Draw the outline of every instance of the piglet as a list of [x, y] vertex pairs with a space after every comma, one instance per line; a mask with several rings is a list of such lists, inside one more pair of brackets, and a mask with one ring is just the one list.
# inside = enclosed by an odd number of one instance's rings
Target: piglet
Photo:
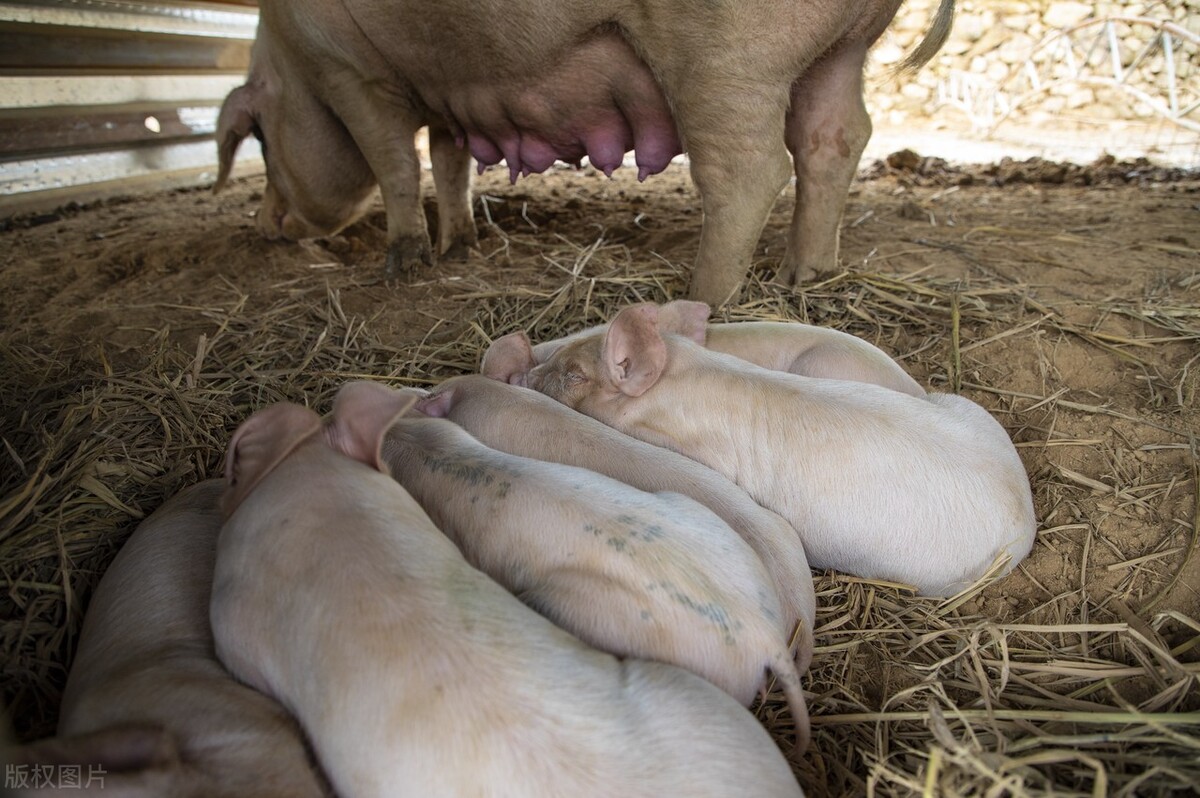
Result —
[[[144, 521], [121, 549], [96, 589], [87, 613], [61, 707], [57, 736], [16, 751], [13, 759], [22, 764], [50, 766], [57, 775], [68, 765], [77, 766], [81, 788], [62, 786], [61, 795], [85, 792], [117, 796], [170, 796], [182, 798], [315, 798], [329, 794], [323, 777], [316, 771], [297, 723], [277, 702], [237, 682], [216, 659], [208, 612], [217, 539], [222, 520], [218, 504], [224, 485], [215, 479], [183, 490]], [[57, 794], [49, 790], [33, 790], [30, 795]]]
[[728, 355], [710, 351], [684, 336], [660, 332], [655, 305], [638, 305], [620, 311], [602, 336], [584, 337], [565, 346], [528, 374], [530, 386], [627, 434], [686, 455], [714, 468], [745, 488], [756, 501], [788, 518], [800, 535], [811, 564], [868, 577], [909, 583], [925, 594], [950, 595], [979, 578], [999, 555], [1007, 557], [1010, 569], [1030, 551], [1036, 528], [1029, 483], [1019, 457], [1003, 428], [983, 408], [959, 396], [938, 394], [922, 399], [869, 384], [803, 377], [763, 369]]
[[417, 409], [427, 415], [449, 418], [486, 446], [515, 455], [585, 468], [649, 492], [665, 491], [682, 494], [709, 508], [739, 534], [758, 555], [772, 580], [782, 608], [782, 621], [790, 639], [796, 626], [796, 661], [799, 672], [805, 672], [812, 657], [815, 600], [813, 581], [804, 550], [794, 530], [784, 519], [754, 502], [744, 490], [713, 470], [689, 458], [631, 437], [531, 390], [472, 374], [445, 380], [418, 402]]
[[[661, 333], [682, 335], [713, 351], [729, 354], [764, 368], [803, 376], [869, 383], [923, 398], [927, 393], [886, 353], [864, 340], [841, 331], [795, 322], [753, 321], [709, 324], [710, 307], [703, 303], [677, 299], [660, 307], [657, 323]], [[582, 338], [602, 336], [608, 325], [599, 325], [564, 337], [532, 346], [524, 333], [515, 333], [498, 338], [485, 353], [481, 369], [484, 375], [504, 382], [522, 384], [529, 369], [547, 360], [557, 350]]]
[[329, 422], [296, 405], [277, 404], [252, 415], [235, 433], [227, 457], [226, 522], [219, 545], [211, 610], [219, 656], [242, 680], [277, 698], [298, 716], [339, 796], [642, 796], [684, 795], [716, 798], [741, 793], [750, 779], [758, 796], [801, 796], [783, 755], [752, 716], [721, 690], [680, 668], [633, 659], [622, 661], [587, 646], [537, 614], [468, 563], [407, 492], [389, 476], [380, 451], [385, 431], [414, 399], [368, 383], [351, 383], [340, 390]]
[[408, 416], [395, 423], [385, 442], [382, 455], [396, 478], [470, 561], [533, 608], [593, 646], [623, 657], [638, 657], [678, 665], [702, 676], [748, 706], [765, 687], [767, 669], [775, 673], [796, 719], [798, 750], [808, 746], [808, 720], [797, 671], [786, 641], [792, 623], [784, 625], [774, 585], [755, 552], [712, 511], [685, 496], [673, 493], [648, 493], [587, 469], [516, 456], [485, 446], [460, 427], [445, 419]]

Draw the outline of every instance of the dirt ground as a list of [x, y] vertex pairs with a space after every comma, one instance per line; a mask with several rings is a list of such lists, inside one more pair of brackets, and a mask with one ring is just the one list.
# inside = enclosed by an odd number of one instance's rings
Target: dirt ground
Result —
[[[793, 199], [789, 188], [776, 205], [755, 255], [753, 284], [730, 318], [787, 317], [844, 328], [881, 345], [932, 391], [957, 390], [991, 410], [1011, 434], [1030, 473], [1041, 527], [1035, 551], [1013, 574], [939, 613], [947, 625], [1020, 634], [1044, 628], [1038, 663], [1068, 659], [1136, 670], [1135, 677], [1098, 682], [1067, 674], [1015, 669], [1011, 679], [1032, 685], [1015, 710], [1035, 712], [1042, 693], [1084, 706], [1134, 707], [1143, 713], [1200, 711], [1200, 558], [1191, 556], [1196, 544], [1197, 437], [1200, 425], [1200, 178], [1136, 164], [1099, 163], [1085, 169], [1040, 163], [954, 169], [932, 160], [900, 155], [864, 171], [848, 198], [842, 242], [843, 273], [795, 293], [768, 283], [782, 255]], [[496, 169], [476, 181], [481, 252], [465, 262], [443, 263], [401, 285], [381, 281], [385, 224], [381, 206], [337, 237], [297, 245], [260, 240], [252, 217], [264, 186], [261, 177], [237, 180], [220, 196], [201, 189], [121, 199], [6, 220], [0, 233], [0, 358], [24, 364], [1, 403], [0, 536], [17, 539], [34, 516], [15, 517], [39, 472], [39, 448], [54, 430], [31, 428], [31, 398], [43, 395], [34, 361], [71, 363], [74, 371], [115, 375], [142, 370], [164, 346], [190, 356], [223, 334], [225, 319], [266, 314], [280, 301], [330, 303], [396, 353], [384, 371], [400, 382], [427, 384], [478, 364], [469, 357], [522, 317], [535, 338], [553, 321], [581, 326], [606, 318], [618, 305], [600, 290], [621, 290], [624, 302], [678, 295], [697, 245], [702, 213], [683, 166], [640, 184], [628, 168], [609, 180], [594, 171], [563, 169], [513, 185]], [[918, 790], [933, 770], [918, 722], [902, 751], [882, 741], [889, 723], [864, 722], [862, 756], [837, 752], [839, 730], [855, 712], [888, 712], [908, 690], [944, 690], [960, 706], [1002, 705], [1009, 674], [985, 656], [977, 661], [984, 699], [928, 663], [906, 671], [886, 648], [863, 647], [871, 624], [841, 622], [858, 595], [824, 577], [811, 693], [817, 755], [797, 770], [812, 795]], [[21, 737], [50, 732], [74, 631], [35, 651], [22, 643], [35, 576], [4, 567], [5, 697]], [[90, 560], [80, 554], [69, 587], [83, 605], [112, 547]], [[1058, 794], [1094, 789], [1093, 767], [1076, 758], [1060, 779], [1076, 780]], [[1112, 785], [1131, 785], [1148, 767], [1127, 765], [1115, 754], [1104, 761]], [[947, 755], [1005, 745], [936, 733]], [[1068, 730], [1037, 727], [1068, 760], [1073, 756]], [[380, 372], [381, 366], [349, 361], [332, 368], [338, 378]], [[198, 454], [195, 476], [216, 474], [220, 450]], [[900, 634], [897, 650], [913, 651], [934, 638]], [[1150, 655], [1116, 638], [1132, 629], [1149, 644]], [[660, 284], [623, 280], [640, 269], [664, 274]], [[121, 501], [148, 513], [158, 492]], [[466, 356], [437, 347], [465, 340], [477, 348]], [[37, 657], [45, 682], [22, 676]], [[56, 373], [60, 393], [85, 389]], [[1018, 772], [998, 767], [995, 785]], [[77, 627], [78, 615], [67, 611], [60, 623]], [[297, 358], [316, 343], [297, 340]], [[1019, 718], [1006, 739], [1021, 738]]]

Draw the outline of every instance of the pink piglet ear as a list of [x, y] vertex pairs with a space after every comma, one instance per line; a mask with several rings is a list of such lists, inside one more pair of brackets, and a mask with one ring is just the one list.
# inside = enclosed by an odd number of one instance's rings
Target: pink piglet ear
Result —
[[222, 499], [222, 508], [226, 517], [231, 515], [258, 483], [303, 442], [321, 429], [321, 419], [310, 409], [291, 403], [279, 403], [254, 413], [238, 427], [231, 440], [226, 454], [225, 469], [226, 492]]
[[659, 307], [659, 328], [662, 332], [682, 335], [701, 345], [705, 345], [707, 333], [707, 322], [711, 312], [710, 306], [705, 303], [686, 300], [674, 300]]
[[657, 382], [666, 365], [667, 355], [666, 347], [658, 328], [658, 307], [651, 304], [640, 304], [623, 309], [612, 321], [605, 335], [602, 347], [602, 355], [609, 377], [616, 388], [623, 394], [633, 397], [640, 396]]
[[537, 365], [529, 337], [525, 332], [515, 332], [496, 339], [485, 352], [481, 365], [481, 373], [485, 376], [505, 383], [524, 386], [527, 373]]
[[447, 417], [453, 405], [454, 388], [450, 387], [437, 389], [418, 401], [415, 410], [429, 417], [442, 418]]
[[354, 381], [342, 386], [335, 399], [332, 417], [326, 429], [328, 442], [336, 450], [385, 474], [390, 473], [381, 455], [382, 444], [388, 429], [420, 399], [416, 394], [397, 391], [371, 381]]

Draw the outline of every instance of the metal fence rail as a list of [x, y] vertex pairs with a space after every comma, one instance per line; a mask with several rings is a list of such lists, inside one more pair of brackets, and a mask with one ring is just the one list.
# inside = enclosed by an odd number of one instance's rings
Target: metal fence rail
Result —
[[[211, 139], [222, 100], [244, 79], [257, 26], [257, 9], [253, 0], [190, 2], [183, 0], [0, 0], [0, 212], [52, 204], [64, 198], [119, 191], [124, 184], [162, 177], [165, 183], [205, 180], [215, 165], [216, 149]], [[252, 166], [259, 155], [256, 142], [250, 141], [239, 164]]]

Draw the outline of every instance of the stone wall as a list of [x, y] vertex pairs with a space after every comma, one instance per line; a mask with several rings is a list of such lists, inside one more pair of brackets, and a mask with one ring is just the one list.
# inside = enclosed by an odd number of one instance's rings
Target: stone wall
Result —
[[[991, 121], [1034, 123], [1050, 118], [1102, 123], [1106, 120], [1161, 120], [1149, 102], [1168, 103], [1168, 66], [1160, 43], [1137, 58], [1160, 33], [1154, 25], [1115, 20], [1110, 29], [1088, 21], [1109, 18], [1138, 18], [1169, 22], [1200, 36], [1200, 0], [1121, 0], [1087, 3], [1064, 0], [958, 0], [952, 35], [940, 53], [915, 76], [894, 77], [893, 70], [925, 34], [939, 0], [908, 0], [873, 52], [868, 68], [868, 103], [874, 119], [893, 124], [907, 124], [948, 112], [945, 97], [970, 97], [975, 113], [957, 112], [961, 119], [971, 119], [979, 129], [988, 126], [987, 106], [991, 106]], [[1175, 38], [1176, 104], [1183, 109], [1200, 98], [1200, 56], [1197, 45]], [[1121, 89], [1096, 84], [1091, 78], [1113, 78], [1113, 51], [1130, 86], [1144, 93], [1141, 99]], [[1066, 56], [1059, 30], [1072, 29], [1074, 60]], [[1072, 78], [1074, 67], [1087, 60], [1082, 80]], [[1031, 91], [1031, 76], [1049, 88], [1043, 91]], [[1200, 129], [1200, 110], [1185, 117]]]

